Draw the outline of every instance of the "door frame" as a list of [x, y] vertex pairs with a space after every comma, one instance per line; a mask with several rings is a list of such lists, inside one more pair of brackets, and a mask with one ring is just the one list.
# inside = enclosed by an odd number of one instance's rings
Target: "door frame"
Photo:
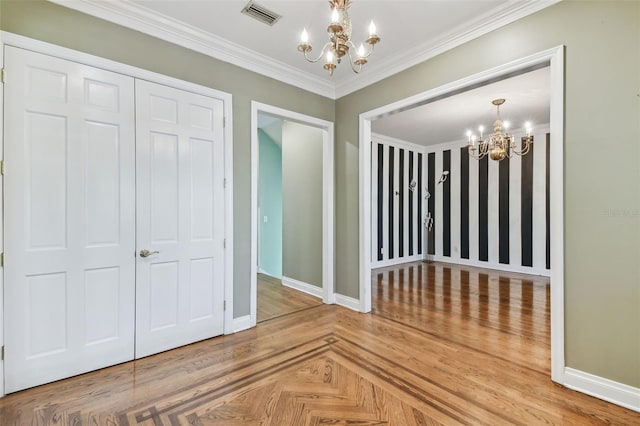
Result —
[[371, 130], [371, 121], [394, 112], [401, 111], [437, 98], [458, 92], [543, 64], [548, 64], [550, 69], [550, 209], [551, 247], [551, 284], [550, 291], [551, 305], [550, 309], [551, 321], [551, 380], [565, 385], [564, 321], [564, 158], [564, 45], [555, 47], [490, 69], [387, 105], [359, 114], [359, 188], [360, 192], [359, 209], [360, 225], [359, 268], [360, 272], [359, 295], [361, 312], [370, 312], [372, 303], [371, 276]]
[[[224, 257], [224, 291], [226, 306], [224, 317], [224, 333], [229, 334], [236, 331], [233, 326], [233, 208], [233, 135], [232, 98], [231, 94], [204, 86], [104, 58], [4, 31], [0, 31], [0, 68], [4, 68], [4, 47], [8, 45], [59, 58], [144, 80], [209, 97], [222, 100], [224, 104], [225, 125], [224, 130], [224, 153], [225, 203], [225, 235], [226, 247]], [[2, 298], [4, 291], [4, 269], [0, 275], [0, 346], [4, 346], [4, 302]], [[0, 156], [4, 153], [4, 124], [3, 103], [0, 103]], [[0, 359], [0, 397], [4, 396], [4, 362]], [[2, 246], [0, 250], [4, 251], [4, 239], [3, 234], [4, 216], [0, 208], [0, 238]], [[4, 203], [3, 178], [0, 174], [1, 199], [0, 203]], [[4, 99], [4, 85], [0, 83], [0, 98]]]
[[334, 136], [334, 123], [314, 117], [255, 101], [251, 101], [251, 214], [250, 291], [250, 313], [247, 328], [256, 326], [257, 320], [257, 252], [259, 242], [257, 238], [258, 226], [258, 175], [259, 155], [258, 114], [263, 113], [320, 129], [323, 135], [322, 182], [323, 191], [322, 214], [323, 237], [322, 246], [322, 272], [323, 304], [335, 304], [334, 279]]

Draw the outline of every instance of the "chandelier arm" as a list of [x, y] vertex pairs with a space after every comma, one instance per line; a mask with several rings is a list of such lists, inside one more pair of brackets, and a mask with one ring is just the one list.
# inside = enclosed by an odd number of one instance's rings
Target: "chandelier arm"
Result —
[[530, 151], [531, 143], [532, 141], [533, 143], [533, 138], [534, 137], [530, 136], [529, 137], [525, 137], [521, 138], [521, 147], [518, 151], [516, 144], [514, 142], [511, 147], [511, 151], [517, 155], [521, 156], [525, 155]]
[[367, 58], [373, 53], [375, 45], [376, 44], [371, 44], [367, 43], [369, 46], [369, 52], [364, 56], [362, 57]]
[[479, 149], [477, 149], [473, 146], [471, 145], [467, 145], [468, 151], [469, 156], [477, 160], [479, 160], [483, 158], [488, 154], [485, 150], [484, 152]]
[[331, 42], [327, 42], [323, 47], [318, 57], [314, 59], [309, 58], [308, 55], [308, 51], [304, 51], [304, 56], [307, 61], [312, 63], [316, 63], [321, 59], [323, 58], [327, 50], [327, 48], [331, 46], [332, 44]]
[[[362, 63], [356, 63], [356, 62], [353, 58], [351, 53], [352, 49], [350, 48], [348, 51], [349, 62], [354, 73], [359, 74], [362, 69]], [[350, 43], [352, 47], [353, 46], [353, 42], [348, 41], [347, 43]], [[357, 64], [357, 69], [356, 67]]]

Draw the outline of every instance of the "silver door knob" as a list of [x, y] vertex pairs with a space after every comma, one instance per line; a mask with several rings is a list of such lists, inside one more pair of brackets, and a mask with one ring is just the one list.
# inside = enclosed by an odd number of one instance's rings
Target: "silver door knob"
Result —
[[141, 258], [142, 257], [145, 258], [151, 255], [160, 253], [158, 252], [160, 251], [150, 251], [146, 249], [142, 249], [139, 254]]

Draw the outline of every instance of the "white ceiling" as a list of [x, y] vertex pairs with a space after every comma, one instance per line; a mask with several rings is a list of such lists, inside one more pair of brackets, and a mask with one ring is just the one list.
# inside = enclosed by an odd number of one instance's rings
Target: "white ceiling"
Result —
[[549, 123], [550, 105], [550, 79], [549, 68], [545, 67], [473, 89], [420, 106], [381, 118], [372, 122], [372, 132], [421, 145], [429, 145], [466, 140], [466, 131], [470, 130], [477, 135], [477, 126], [484, 125], [485, 133], [491, 129], [496, 116], [496, 108], [490, 101], [500, 98], [507, 99], [500, 109], [501, 119], [510, 122], [512, 129], [521, 129], [527, 120], [534, 126], [545, 126]]
[[[353, 26], [352, 38], [357, 44], [366, 37], [369, 21], [375, 21], [381, 40], [361, 74], [354, 74], [346, 62], [339, 65], [332, 77], [323, 68], [321, 63], [309, 64], [296, 49], [302, 29], [306, 28], [317, 53], [326, 40], [326, 29], [331, 11], [326, 0], [255, 0], [258, 4], [283, 16], [273, 27], [240, 13], [249, 0], [48, 0], [68, 7], [134, 29], [333, 99], [346, 95], [486, 33], [551, 5], [560, 0], [353, 0], [349, 10]], [[493, 122], [495, 111], [490, 101], [499, 97], [508, 99], [502, 110], [504, 119], [511, 120], [517, 126], [526, 119], [536, 123], [548, 122], [549, 91], [548, 72], [539, 71], [473, 90], [378, 120], [373, 123], [373, 132], [419, 144], [432, 144], [460, 140], [468, 128], [483, 124], [488, 128]]]
[[330, 10], [327, 0], [256, 0], [258, 4], [284, 16], [273, 26], [269, 26], [240, 12], [249, 0], [49, 0], [54, 2], [155, 36], [308, 90], [334, 99], [357, 90], [488, 32], [549, 6], [560, 0], [353, 0], [349, 11], [353, 25], [352, 39], [358, 44], [366, 38], [368, 25], [372, 19], [376, 24], [381, 40], [362, 73], [355, 75], [344, 60], [332, 77], [324, 70], [321, 63], [312, 64], [305, 61], [296, 48], [303, 26], [307, 30], [317, 53], [326, 40], [326, 26], [329, 22]]

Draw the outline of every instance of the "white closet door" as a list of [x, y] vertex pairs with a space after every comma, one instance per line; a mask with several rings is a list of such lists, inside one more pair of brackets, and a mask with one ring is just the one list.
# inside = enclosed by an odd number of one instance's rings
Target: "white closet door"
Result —
[[[223, 258], [224, 205], [223, 158], [223, 105], [222, 101], [144, 81], [136, 80], [136, 102], [137, 222], [136, 357], [141, 357], [221, 334], [223, 330], [224, 263]], [[140, 253], [142, 249], [153, 253], [144, 258]]]
[[133, 359], [134, 354], [135, 232], [134, 88], [132, 78], [67, 61], [6, 46], [5, 123], [5, 287], [6, 330], [5, 383], [7, 393]]

